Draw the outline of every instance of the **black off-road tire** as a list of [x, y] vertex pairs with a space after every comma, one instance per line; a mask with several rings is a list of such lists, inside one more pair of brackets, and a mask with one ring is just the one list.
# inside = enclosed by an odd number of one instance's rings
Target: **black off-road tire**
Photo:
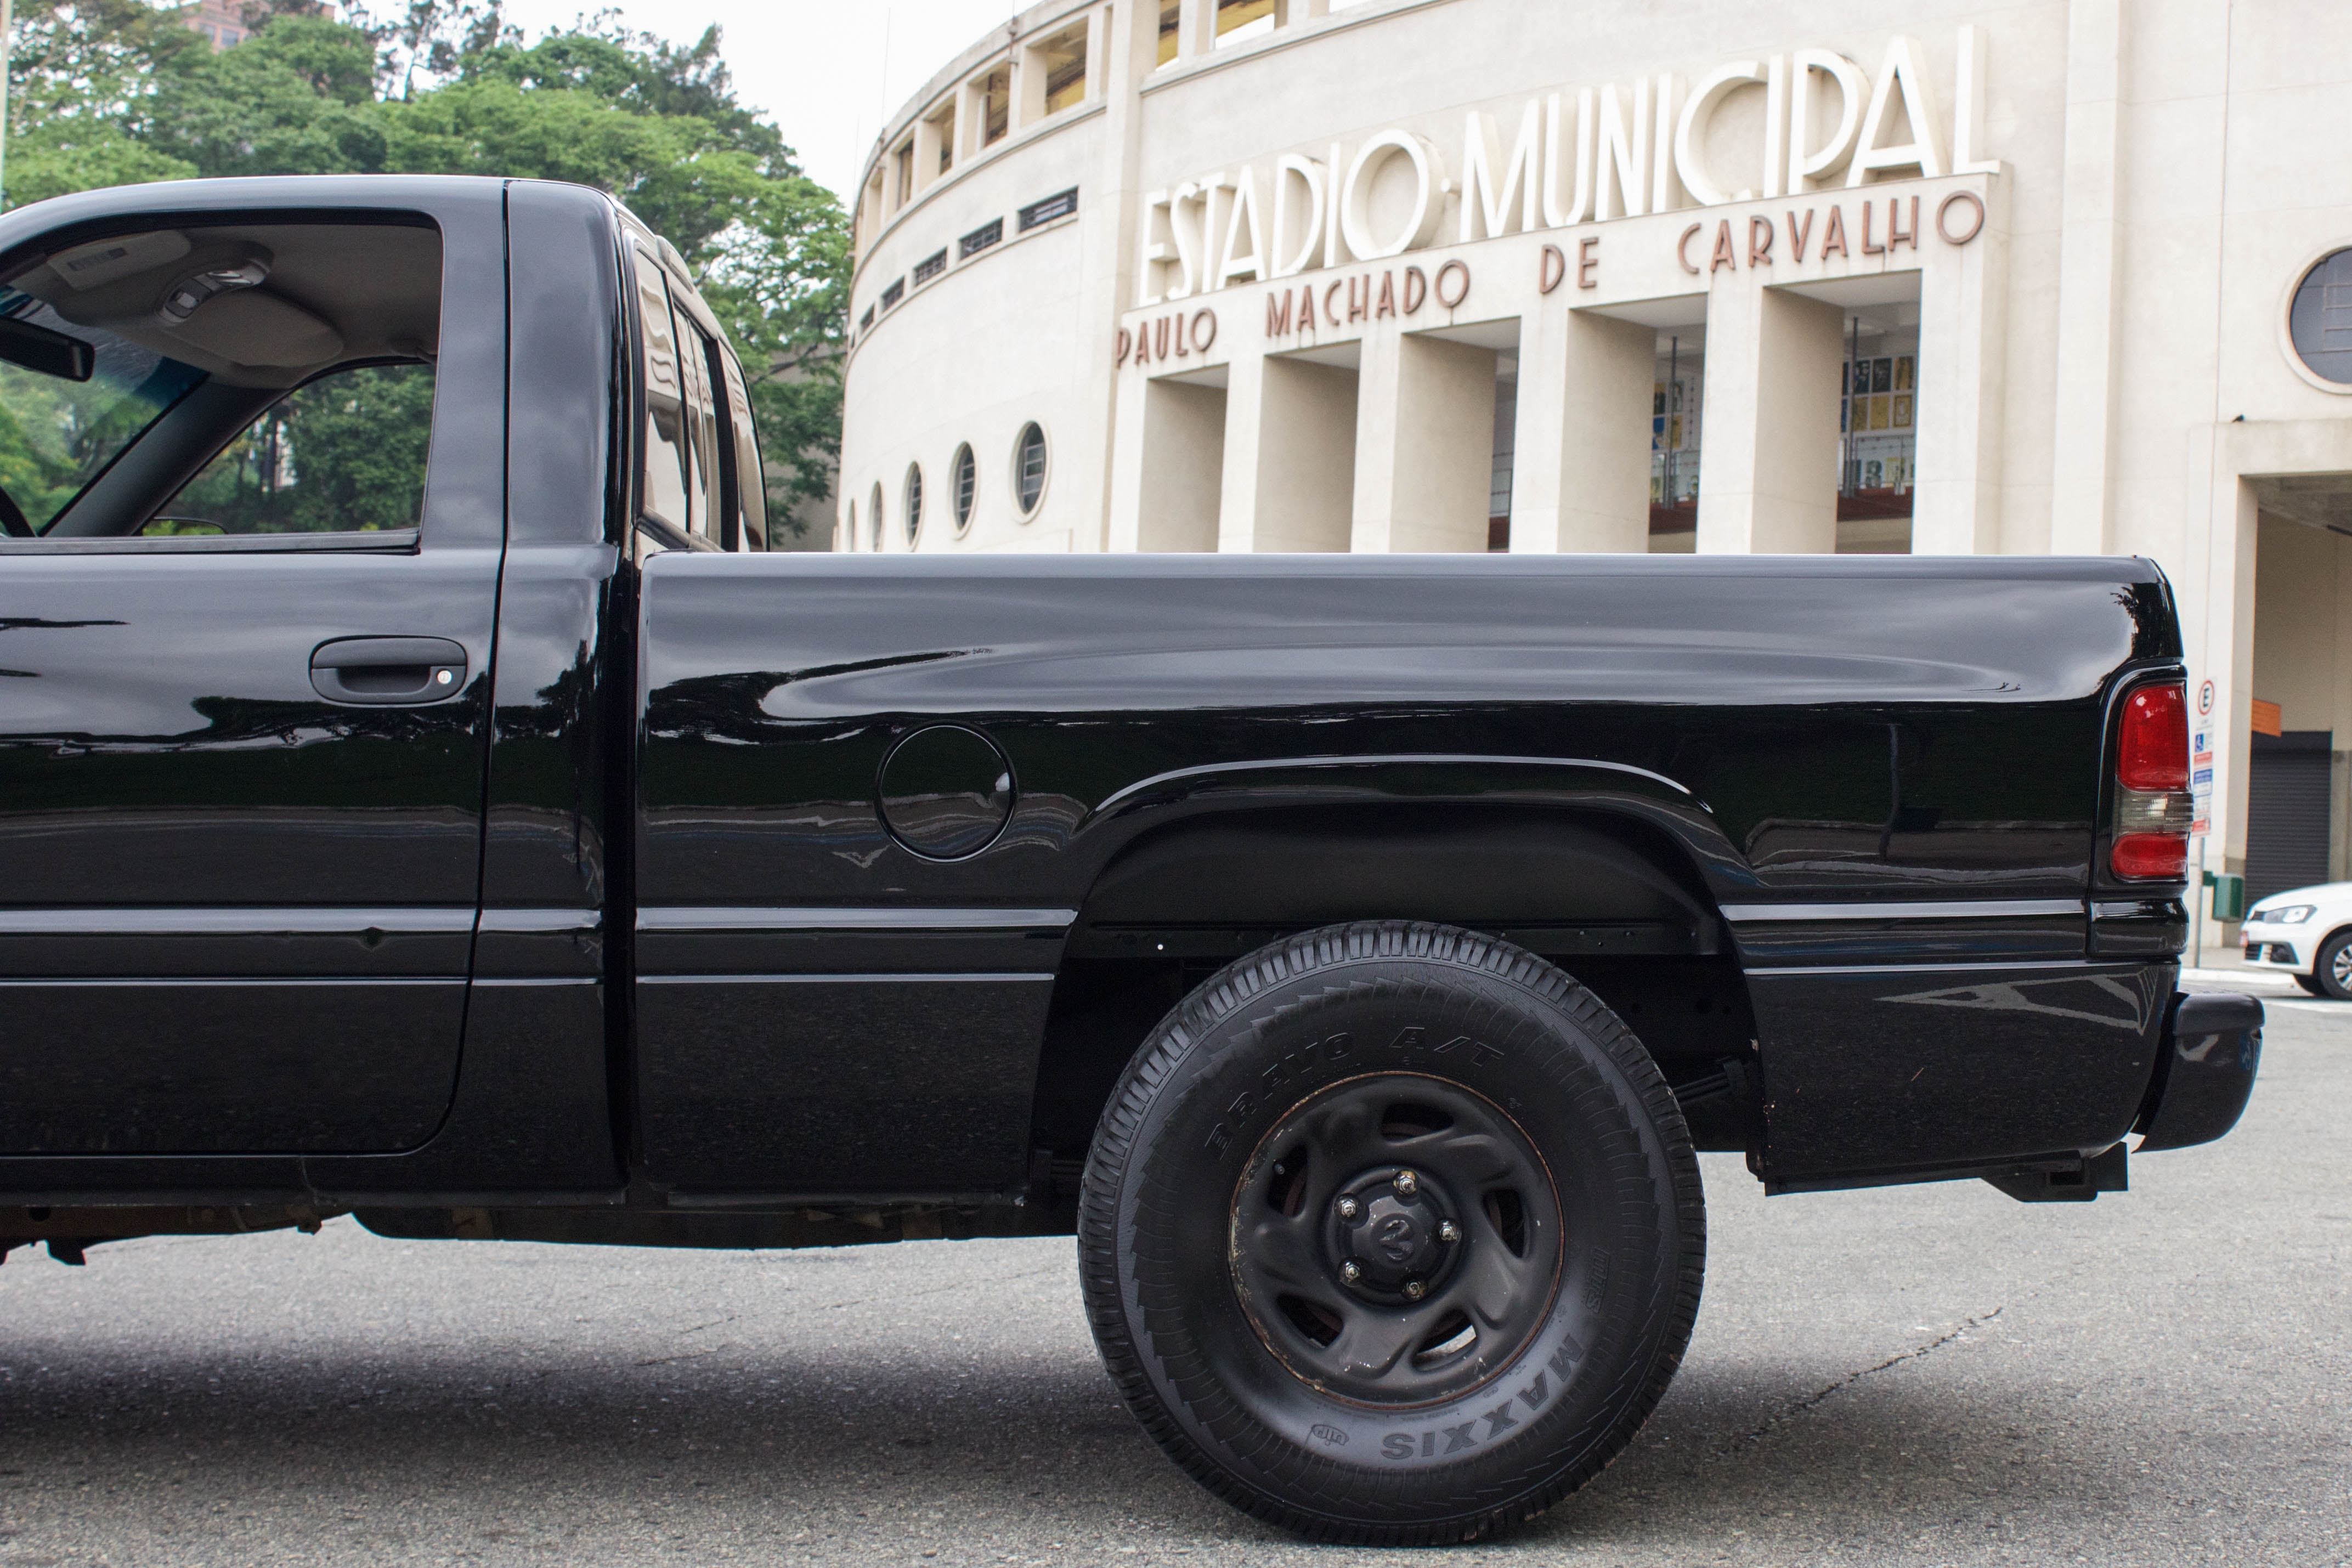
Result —
[[1078, 1223], [1082, 1280], [1093, 1332], [1114, 1382], [1151, 1437], [1210, 1490], [1261, 1519], [1313, 1539], [1372, 1546], [1454, 1543], [1529, 1519], [1599, 1474], [1647, 1419], [1679, 1364], [1699, 1303], [1706, 1244], [1698, 1166], [1676, 1101], [1647, 1051], [1608, 1009], [1556, 967], [1505, 943], [1447, 926], [1382, 921], [1328, 927], [1265, 947], [1214, 975], [1165, 1019], [1140, 1048], [1106, 1109], [1086, 1171]]

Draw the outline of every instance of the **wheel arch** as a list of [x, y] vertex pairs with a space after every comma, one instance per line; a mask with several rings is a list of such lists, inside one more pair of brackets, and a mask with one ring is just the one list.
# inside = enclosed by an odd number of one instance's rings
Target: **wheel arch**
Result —
[[2330, 945], [2341, 938], [2352, 938], [2352, 918], [2348, 918], [2327, 929], [2313, 944], [2309, 951], [2307, 973], [2314, 978], [2319, 977], [2321, 973], [2321, 958]]
[[1202, 802], [1135, 832], [1101, 867], [1081, 902], [1060, 966], [1038, 1070], [1033, 1145], [1050, 1154], [1063, 1197], [1118, 1074], [1157, 1021], [1223, 963], [1302, 930], [1360, 920], [1408, 919], [1458, 926], [1507, 939], [1559, 965], [1611, 1005], [1650, 1049], [1686, 1102], [1704, 1147], [1752, 1149], [1757, 1078], [1738, 1066], [1753, 1060], [1755, 1031], [1745, 987], [1700, 849], [1637, 802], [1413, 798], [1399, 793], [1297, 801], [1254, 792], [1244, 800]]

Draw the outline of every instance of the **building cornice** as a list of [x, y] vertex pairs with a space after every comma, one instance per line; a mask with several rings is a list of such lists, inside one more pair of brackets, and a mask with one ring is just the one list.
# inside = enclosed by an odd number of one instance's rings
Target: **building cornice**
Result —
[[1153, 72], [1136, 89], [1139, 96], [1150, 96], [1235, 66], [1412, 13], [1458, 3], [1454, 0], [1391, 0], [1387, 5], [1367, 4], [1341, 14], [1296, 23], [1243, 45], [1226, 47], [1189, 61], [1178, 60]]
[[931, 110], [961, 87], [984, 63], [1001, 55], [1009, 58], [1022, 41], [1037, 33], [1045, 32], [1101, 4], [1103, 0], [1046, 0], [992, 29], [980, 40], [967, 47], [940, 69], [885, 123], [859, 172], [856, 189], [863, 190], [889, 149]]
[[984, 170], [1013, 151], [1040, 144], [1103, 113], [1107, 106], [1104, 99], [1097, 99], [1025, 128], [940, 176], [890, 217], [854, 264], [851, 284], [852, 298], [862, 285], [868, 264], [905, 221], [922, 211], [936, 195], [961, 183], [966, 175]]

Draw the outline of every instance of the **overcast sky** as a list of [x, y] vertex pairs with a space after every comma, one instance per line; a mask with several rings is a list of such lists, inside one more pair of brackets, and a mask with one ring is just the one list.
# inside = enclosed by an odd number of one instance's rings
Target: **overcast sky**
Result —
[[[954, 55], [1023, 8], [1011, 0], [619, 0], [625, 25], [688, 43], [713, 22], [722, 28], [724, 54], [741, 100], [764, 111], [797, 151], [808, 174], [846, 196], [886, 117]], [[531, 39], [597, 6], [576, 0], [507, 0], [503, 13]]]

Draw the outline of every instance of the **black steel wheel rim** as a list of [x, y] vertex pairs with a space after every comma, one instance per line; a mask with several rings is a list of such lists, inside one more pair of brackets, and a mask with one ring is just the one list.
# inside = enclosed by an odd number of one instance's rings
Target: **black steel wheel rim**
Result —
[[1291, 1109], [1259, 1143], [1234, 1194], [1229, 1252], [1234, 1286], [1244, 1312], [1267, 1350], [1297, 1378], [1330, 1396], [1373, 1406], [1412, 1406], [1460, 1397], [1508, 1368], [1541, 1328], [1554, 1301], [1563, 1253], [1562, 1209], [1549, 1169], [1517, 1121], [1486, 1097], [1439, 1078], [1403, 1072], [1365, 1075], [1330, 1085]]

